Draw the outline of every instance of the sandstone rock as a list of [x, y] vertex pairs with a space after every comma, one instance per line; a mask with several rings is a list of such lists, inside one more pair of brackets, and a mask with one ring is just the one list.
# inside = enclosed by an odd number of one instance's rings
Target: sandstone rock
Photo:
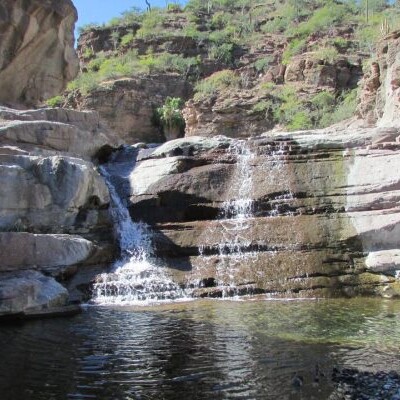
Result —
[[21, 232], [0, 232], [0, 253], [2, 254], [0, 262], [0, 272], [25, 269], [42, 269], [45, 267], [61, 267], [74, 265], [84, 262], [94, 251], [94, 247], [93, 243], [79, 236], [63, 235], [53, 235], [33, 234]]
[[361, 66], [352, 62], [346, 57], [337, 58], [333, 63], [328, 63], [323, 60], [318, 59], [318, 55], [310, 52], [292, 58], [286, 69], [284, 78], [285, 82], [303, 82], [307, 85], [318, 87], [322, 87], [341, 90], [346, 89], [352, 89], [356, 87], [358, 82], [362, 76], [362, 70]]
[[68, 81], [72, 80], [78, 72], [78, 60], [74, 48], [74, 27], [77, 16], [76, 10], [70, 0], [33, 0], [28, 2], [21, 0], [3, 0], [0, 6], [0, 31], [2, 35], [0, 46], [0, 102], [7, 104], [19, 104], [32, 105], [58, 94], [62, 91]]
[[0, 274], [0, 316], [4, 316], [16, 314], [20, 314], [65, 306], [68, 298], [68, 291], [60, 284], [53, 279], [42, 274], [36, 271], [19, 271], [21, 272]]
[[257, 104], [270, 100], [268, 95], [260, 95], [251, 91], [242, 90], [231, 92], [223, 92], [216, 96], [212, 96], [211, 98], [198, 100], [192, 99], [187, 102], [183, 111], [183, 115], [186, 123], [185, 136], [201, 136], [210, 137], [223, 134], [223, 135], [234, 138], [245, 138], [258, 135], [272, 128], [274, 124], [272, 115], [270, 115], [266, 109], [260, 112], [254, 110]]
[[[158, 255], [166, 260], [169, 274], [176, 283], [195, 287], [201, 282], [212, 282], [211, 293], [221, 293], [221, 288], [212, 289], [215, 285], [245, 287], [279, 296], [344, 296], [367, 295], [398, 296], [397, 282], [389, 268], [371, 265], [371, 255], [365, 261], [365, 255], [399, 248], [400, 222], [398, 210], [400, 183], [397, 173], [400, 160], [396, 129], [332, 129], [318, 131], [268, 134], [239, 143], [228, 139], [199, 139], [191, 137], [164, 144], [141, 159], [131, 174], [131, 213], [135, 219], [149, 222], [154, 228], [153, 244]], [[252, 199], [252, 216], [245, 219], [227, 219], [226, 202], [245, 194]], [[239, 151], [233, 146], [242, 147], [247, 150]], [[141, 182], [140, 190], [133, 185]], [[245, 189], [239, 183], [247, 181]]]

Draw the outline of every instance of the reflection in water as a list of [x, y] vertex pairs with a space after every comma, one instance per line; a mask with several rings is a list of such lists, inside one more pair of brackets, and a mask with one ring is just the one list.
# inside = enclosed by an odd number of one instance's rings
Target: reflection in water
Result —
[[[90, 308], [81, 315], [73, 318], [29, 322], [22, 325], [7, 325], [0, 328], [1, 361], [0, 366], [0, 391], [2, 400], [53, 399], [180, 399], [328, 399], [334, 387], [330, 380], [332, 367], [355, 367], [370, 371], [399, 369], [400, 301], [364, 300], [351, 300], [288, 302], [249, 301], [245, 302], [215, 301], [195, 302], [142, 309]], [[302, 387], [294, 385], [296, 377], [302, 377]]]

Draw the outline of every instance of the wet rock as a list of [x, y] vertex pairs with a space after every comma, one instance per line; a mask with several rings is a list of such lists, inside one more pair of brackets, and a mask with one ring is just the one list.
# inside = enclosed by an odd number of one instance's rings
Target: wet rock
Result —
[[383, 250], [369, 253], [366, 259], [366, 265], [368, 269], [374, 272], [387, 274], [388, 275], [396, 276], [400, 270], [400, 249], [393, 249], [391, 250]]
[[[138, 220], [144, 220], [154, 226], [153, 245], [158, 256], [167, 258], [170, 274], [178, 282], [187, 286], [209, 279], [234, 286], [253, 285], [253, 292], [260, 291], [278, 297], [381, 295], [385, 297], [395, 297], [399, 293], [394, 273], [389, 271], [389, 267], [372, 267], [371, 259], [366, 263], [364, 255], [390, 249], [397, 249], [400, 225], [397, 209], [399, 180], [396, 172], [400, 166], [400, 157], [397, 149], [388, 149], [383, 145], [393, 141], [398, 132], [384, 129], [355, 130], [351, 132], [328, 129], [314, 132], [264, 135], [241, 143], [251, 155], [245, 168], [239, 164], [240, 154], [232, 140], [218, 140], [211, 147], [212, 139], [199, 141], [191, 137], [164, 144], [140, 161], [131, 176], [131, 215]], [[252, 199], [251, 217], [241, 221], [229, 220], [224, 204], [238, 196], [238, 183], [248, 179], [245, 193]], [[222, 292], [220, 288], [202, 289], [195, 296], [219, 296]], [[187, 263], [187, 268], [181, 269], [182, 263]], [[178, 149], [184, 155], [176, 156]]]

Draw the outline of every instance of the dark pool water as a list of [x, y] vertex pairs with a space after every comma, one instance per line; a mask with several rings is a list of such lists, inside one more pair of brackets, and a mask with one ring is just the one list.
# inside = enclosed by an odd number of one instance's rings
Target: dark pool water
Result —
[[[331, 379], [332, 367], [354, 367], [365, 371], [392, 370], [400, 371], [400, 301], [360, 299], [356, 300], [288, 301], [205, 301], [146, 308], [88, 308], [80, 315], [73, 317], [4, 325], [0, 325], [0, 400], [101, 399], [184, 399], [329, 399], [334, 387]], [[301, 388], [295, 385], [298, 375], [304, 380]]]

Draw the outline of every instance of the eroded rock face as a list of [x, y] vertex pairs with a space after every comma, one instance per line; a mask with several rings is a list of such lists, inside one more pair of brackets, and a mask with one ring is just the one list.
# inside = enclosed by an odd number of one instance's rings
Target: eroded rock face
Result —
[[[165, 259], [171, 276], [176, 281], [187, 286], [202, 287], [193, 294], [200, 296], [221, 296], [224, 287], [236, 293], [268, 293], [272, 296], [283, 297], [378, 295], [389, 297], [400, 295], [397, 277], [400, 220], [398, 216], [400, 152], [397, 129], [377, 129], [368, 130], [336, 131], [331, 130], [263, 136], [239, 143], [225, 138], [214, 139], [196, 138], [179, 139], [159, 147], [156, 151], [139, 153], [137, 166], [130, 175], [131, 195], [131, 213], [134, 219], [146, 221], [153, 226], [155, 251]], [[243, 200], [252, 199], [249, 216], [239, 217], [232, 199]]]
[[[241, 81], [241, 87], [222, 90], [211, 95], [190, 99], [185, 105], [183, 112], [186, 124], [185, 136], [205, 136], [210, 137], [221, 134], [234, 138], [245, 138], [259, 135], [272, 128], [277, 124], [272, 105], [278, 102], [276, 96], [288, 87], [296, 90], [296, 96], [309, 102], [318, 93], [324, 92], [337, 93], [355, 88], [362, 75], [362, 68], [359, 61], [353, 60], [349, 57], [343, 56], [330, 63], [317, 58], [314, 53], [309, 52], [292, 58], [287, 66], [281, 65], [273, 65], [265, 73], [256, 75], [248, 75], [246, 68], [238, 71], [237, 76]], [[257, 87], [253, 85], [256, 81], [260, 83]], [[278, 86], [284, 82], [286, 86]]]
[[71, 0], [33, 0], [29, 1], [19, 0], [3, 0], [0, 5], [0, 33], [2, 39], [0, 43], [0, 103], [12, 105], [33, 105], [59, 94], [65, 87], [67, 83], [75, 77], [78, 71], [78, 59], [74, 49], [74, 27], [77, 16], [76, 10]]
[[369, 70], [365, 75], [361, 83], [360, 103], [357, 111], [359, 117], [363, 119], [367, 124], [372, 125], [376, 123], [380, 126], [385, 127], [398, 127], [400, 124], [399, 114], [400, 110], [400, 59], [399, 55], [400, 43], [400, 31], [394, 31], [382, 40], [378, 46], [376, 61], [372, 62]]
[[192, 85], [180, 76], [176, 74], [158, 74], [117, 80], [106, 84], [82, 98], [74, 98], [72, 106], [80, 110], [91, 109], [96, 110], [111, 129], [122, 140], [128, 144], [140, 142], [153, 143], [159, 143], [166, 140], [154, 123], [154, 115], [156, 108], [162, 106], [167, 96], [173, 97], [188, 98], [192, 91]]

